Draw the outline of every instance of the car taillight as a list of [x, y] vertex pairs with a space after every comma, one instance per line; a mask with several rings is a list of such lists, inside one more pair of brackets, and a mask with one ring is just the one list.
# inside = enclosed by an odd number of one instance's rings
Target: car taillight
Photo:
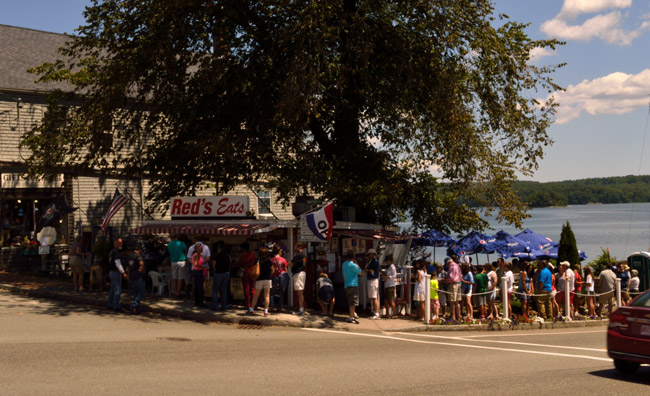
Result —
[[628, 328], [628, 323], [627, 316], [617, 312], [614, 313], [609, 316], [609, 324], [608, 328], [618, 330], [627, 330]]

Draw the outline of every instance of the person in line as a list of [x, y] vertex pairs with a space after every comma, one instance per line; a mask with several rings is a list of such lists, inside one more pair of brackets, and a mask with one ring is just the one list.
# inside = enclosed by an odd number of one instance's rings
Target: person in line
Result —
[[448, 265], [447, 276], [446, 280], [449, 294], [448, 297], [451, 307], [451, 320], [461, 320], [461, 312], [460, 308], [461, 302], [461, 298], [460, 285], [462, 276], [460, 266], [451, 258], [447, 257], [444, 261]]
[[440, 305], [439, 300], [439, 295], [438, 291], [439, 289], [439, 285], [437, 277], [437, 272], [434, 271], [431, 275], [430, 284], [430, 302], [432, 317], [430, 320], [430, 324], [432, 324], [434, 320], [438, 319]]
[[607, 262], [605, 270], [601, 271], [598, 281], [597, 292], [599, 295], [599, 304], [597, 310], [597, 315], [601, 316], [604, 305], [607, 305], [608, 309], [608, 314], [611, 315], [613, 308], [613, 300], [617, 275], [612, 270], [612, 264]]
[[250, 246], [248, 242], [244, 242], [239, 246], [242, 250], [237, 263], [237, 267], [243, 269], [242, 284], [244, 295], [244, 302], [247, 315], [252, 312], [252, 306], [251, 304], [253, 296], [255, 293], [255, 282], [252, 278], [251, 273], [257, 262], [257, 258], [254, 252], [250, 251]]
[[171, 275], [173, 291], [174, 296], [177, 298], [181, 298], [181, 292], [185, 286], [185, 267], [187, 259], [185, 253], [188, 249], [186, 243], [179, 240], [177, 235], [172, 235], [172, 240], [166, 245], [169, 253], [172, 267]]
[[225, 251], [225, 245], [223, 241], [218, 241], [213, 246], [212, 250], [214, 255], [211, 260], [211, 268], [213, 273], [212, 296], [212, 303], [210, 309], [217, 312], [218, 301], [219, 293], [221, 296], [220, 312], [225, 312], [228, 305], [228, 294], [230, 283], [231, 261], [230, 256]]
[[583, 306], [583, 302], [580, 295], [583, 289], [583, 285], [584, 283], [583, 278], [580, 273], [581, 269], [580, 265], [576, 264], [572, 266], [574, 276], [574, 283], [575, 287], [574, 294], [572, 301], [572, 311], [575, 316], [580, 314], [579, 309]]
[[82, 249], [82, 244], [83, 238], [80, 234], [75, 240], [75, 243], [71, 246], [70, 250], [70, 254], [69, 263], [72, 273], [73, 281], [73, 287], [75, 291], [83, 291], [84, 272], [83, 263], [83, 256], [85, 255]]
[[437, 268], [437, 274], [440, 292], [439, 295], [439, 300], [441, 309], [439, 317], [445, 317], [448, 311], [448, 307], [447, 294], [445, 293], [446, 289], [446, 279], [447, 273], [444, 266], [438, 263]]
[[190, 250], [192, 253], [190, 254], [192, 265], [192, 275], [194, 287], [194, 306], [199, 307], [206, 307], [204, 300], [204, 281], [208, 266], [208, 262], [204, 257], [203, 244], [200, 242], [196, 242]]
[[531, 292], [531, 287], [532, 283], [526, 271], [527, 264], [523, 261], [520, 261], [519, 264], [520, 273], [517, 297], [519, 298], [521, 302], [522, 314], [524, 318], [528, 318], [529, 307], [529, 303]]
[[413, 299], [415, 303], [417, 310], [417, 316], [419, 320], [423, 321], [424, 319], [425, 309], [424, 305], [425, 301], [425, 279], [426, 269], [425, 262], [421, 260], [418, 260], [415, 265], [416, 269], [414, 276], [416, 283], [414, 290]]
[[[270, 307], [278, 312], [282, 311], [287, 288], [289, 283], [288, 264], [285, 258], [281, 256], [282, 250], [277, 244], [273, 244], [272, 253], [273, 258], [271, 259], [273, 267], [271, 300]], [[278, 304], [275, 303], [275, 296], [278, 295]]]
[[495, 303], [497, 291], [497, 275], [496, 271], [497, 263], [493, 262], [492, 264], [485, 264], [485, 270], [488, 272], [487, 275], [488, 282], [487, 287], [487, 292], [489, 293], [487, 296], [490, 313], [487, 317], [487, 319], [499, 320], [499, 313]]
[[557, 317], [559, 314], [559, 306], [556, 299], [557, 293], [557, 279], [555, 271], [555, 266], [550, 262], [546, 264], [548, 268], [551, 273], [551, 284], [552, 290], [550, 298], [553, 310], [551, 313], [552, 317]]
[[639, 293], [640, 280], [638, 276], [638, 272], [635, 268], [631, 272], [631, 278], [629, 282], [629, 288], [630, 298], [632, 299], [636, 298]]
[[354, 251], [347, 252], [346, 259], [342, 265], [342, 271], [344, 279], [344, 284], [349, 312], [348, 322], [350, 323], [359, 324], [357, 320], [358, 316], [355, 311], [356, 307], [359, 303], [358, 278], [363, 272], [357, 263], [353, 262], [354, 256]]
[[142, 312], [142, 305], [141, 303], [145, 296], [145, 283], [144, 279], [145, 269], [145, 264], [142, 253], [142, 246], [140, 243], [136, 243], [128, 260], [129, 273], [128, 274], [129, 281], [133, 295], [133, 300], [130, 308], [132, 313], [139, 314]]
[[264, 317], [269, 317], [269, 311], [268, 311], [270, 300], [270, 292], [272, 285], [272, 278], [273, 265], [270, 257], [271, 253], [270, 248], [263, 246], [259, 248], [258, 253], [260, 264], [260, 273], [255, 283], [255, 293], [249, 310], [249, 314], [253, 314], [258, 301], [259, 297], [263, 295], [264, 311]]
[[473, 317], [473, 308], [471, 300], [474, 283], [474, 278], [472, 273], [470, 270], [470, 264], [464, 263], [461, 268], [462, 275], [461, 282], [461, 288], [463, 304], [466, 310], [466, 316], [472, 319]]
[[562, 261], [560, 264], [559, 273], [557, 279], [557, 293], [556, 300], [560, 309], [566, 317], [572, 317], [573, 308], [570, 308], [570, 312], [565, 312], [566, 291], [568, 288], [569, 294], [570, 307], [572, 307], [572, 303], [574, 295], [574, 285], [575, 279], [573, 271], [571, 269], [568, 261]]
[[629, 296], [629, 281], [631, 277], [628, 268], [627, 264], [622, 264], [618, 266], [616, 273], [617, 278], [621, 279], [621, 296], [622, 302], [621, 300], [622, 305], [627, 305], [630, 299]]
[[296, 252], [291, 260], [289, 264], [291, 268], [293, 276], [293, 288], [297, 295], [298, 299], [299, 310], [296, 314], [300, 316], [305, 314], [304, 305], [304, 292], [306, 276], [305, 268], [306, 262], [306, 256], [304, 252], [304, 245], [300, 243], [296, 247]]
[[481, 320], [485, 319], [487, 315], [487, 296], [486, 294], [487, 290], [488, 280], [485, 268], [486, 265], [480, 266], [479, 267], [480, 272], [477, 273], [475, 277], [475, 295], [477, 295], [477, 299], [479, 318]]
[[587, 299], [588, 316], [592, 318], [596, 316], [595, 309], [595, 283], [591, 267], [585, 267], [584, 272], [585, 279], [584, 284], [584, 288], [587, 294]]
[[333, 315], [333, 310], [335, 302], [335, 294], [333, 284], [331, 280], [326, 273], [321, 273], [318, 278], [316, 283], [317, 289], [317, 299], [320, 306], [324, 315], [332, 317]]
[[539, 311], [539, 315], [545, 319], [550, 319], [553, 315], [553, 308], [551, 300], [550, 301], [552, 290], [552, 274], [545, 260], [538, 260], [538, 282], [536, 286], [537, 293], [542, 295], [537, 297], [537, 303]]
[[121, 306], [120, 302], [122, 285], [122, 278], [127, 279], [128, 276], [124, 268], [125, 262], [123, 262], [123, 257], [121, 251], [123, 242], [121, 238], [117, 238], [114, 242], [114, 246], [109, 255], [109, 273], [110, 285], [107, 306], [108, 310], [121, 311]]
[[506, 279], [506, 286], [507, 290], [506, 291], [507, 301], [502, 303], [507, 304], [508, 308], [509, 317], [512, 317], [512, 309], [511, 305], [512, 295], [514, 287], [514, 277], [513, 273], [511, 269], [513, 265], [509, 262], [505, 262], [503, 265], [504, 272], [503, 275]]
[[396, 296], [396, 283], [397, 273], [396, 268], [393, 262], [393, 256], [389, 254], [386, 257], [384, 262], [387, 267], [386, 272], [384, 276], [384, 296], [387, 313], [386, 314], [388, 318], [397, 318], [396, 302], [395, 304]]
[[366, 252], [369, 260], [365, 267], [367, 276], [367, 280], [366, 284], [367, 288], [367, 295], [370, 300], [372, 313], [371, 314], [371, 319], [380, 319], [379, 306], [379, 298], [378, 294], [379, 284], [379, 262], [377, 258], [377, 254], [374, 249], [370, 249]]

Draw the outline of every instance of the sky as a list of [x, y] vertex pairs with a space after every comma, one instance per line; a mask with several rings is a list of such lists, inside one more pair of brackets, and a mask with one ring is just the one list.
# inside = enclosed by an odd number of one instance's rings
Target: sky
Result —
[[[532, 63], [538, 66], [567, 63], [553, 75], [555, 80], [565, 91], [554, 93], [560, 105], [554, 124], [547, 131], [555, 143], [547, 149], [534, 176], [526, 179], [544, 182], [599, 177], [650, 174], [650, 136], [646, 139], [650, 109], [650, 0], [494, 0], [495, 12], [508, 15], [513, 21], [531, 24], [525, 32], [533, 39], [557, 38], [567, 43], [553, 51], [536, 50], [532, 55]], [[90, 0], [0, 0], [0, 24], [16, 26], [61, 33], [74, 33], [74, 29], [84, 23], [83, 10]], [[540, 92], [535, 97], [545, 99], [548, 93]]]

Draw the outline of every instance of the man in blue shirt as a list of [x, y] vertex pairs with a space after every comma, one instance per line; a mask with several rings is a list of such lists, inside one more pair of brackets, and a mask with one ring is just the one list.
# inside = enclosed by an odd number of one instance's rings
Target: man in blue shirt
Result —
[[552, 318], [553, 312], [550, 296], [552, 291], [552, 275], [548, 267], [546, 260], [538, 260], [538, 269], [539, 275], [536, 292], [543, 295], [537, 298], [539, 314], [539, 316], [548, 319]]
[[346, 256], [346, 260], [342, 265], [342, 270], [344, 279], [344, 283], [349, 310], [349, 315], [348, 322], [353, 323], [359, 323], [356, 319], [358, 317], [354, 310], [359, 303], [358, 282], [358, 277], [362, 272], [361, 268], [353, 260], [354, 256], [354, 252], [348, 252]]

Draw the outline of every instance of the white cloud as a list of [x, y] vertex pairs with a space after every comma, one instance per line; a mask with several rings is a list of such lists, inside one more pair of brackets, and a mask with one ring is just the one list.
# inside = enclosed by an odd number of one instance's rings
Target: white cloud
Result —
[[531, 62], [534, 62], [544, 57], [551, 56], [555, 55], [555, 51], [551, 49], [547, 48], [540, 47], [536, 47], [531, 50], [529, 54]]
[[578, 15], [588, 13], [596, 13], [607, 10], [632, 7], [632, 0], [565, 0], [560, 13], [556, 18], [570, 20], [575, 19]]
[[[628, 45], [650, 27], [650, 21], [643, 22], [638, 28], [631, 30], [622, 29], [625, 21], [620, 11], [614, 11], [604, 14], [599, 14], [588, 19], [581, 24], [568, 24], [582, 14], [592, 14], [614, 9], [629, 8], [632, 4], [632, 0], [565, 0], [561, 12], [553, 19], [547, 21], [542, 24], [541, 30], [550, 36], [562, 39], [587, 41], [595, 38], [599, 38], [609, 43], [624, 45]], [[642, 19], [650, 19], [645, 15]]]
[[648, 105], [648, 95], [650, 91], [650, 69], [646, 69], [637, 74], [629, 74], [617, 72], [590, 81], [585, 80], [576, 85], [571, 85], [563, 92], [554, 93], [555, 98], [560, 105], [556, 117], [556, 123], [561, 124], [566, 123], [575, 119], [585, 112], [591, 115], [606, 114], [613, 114], [618, 115], [631, 112]]

